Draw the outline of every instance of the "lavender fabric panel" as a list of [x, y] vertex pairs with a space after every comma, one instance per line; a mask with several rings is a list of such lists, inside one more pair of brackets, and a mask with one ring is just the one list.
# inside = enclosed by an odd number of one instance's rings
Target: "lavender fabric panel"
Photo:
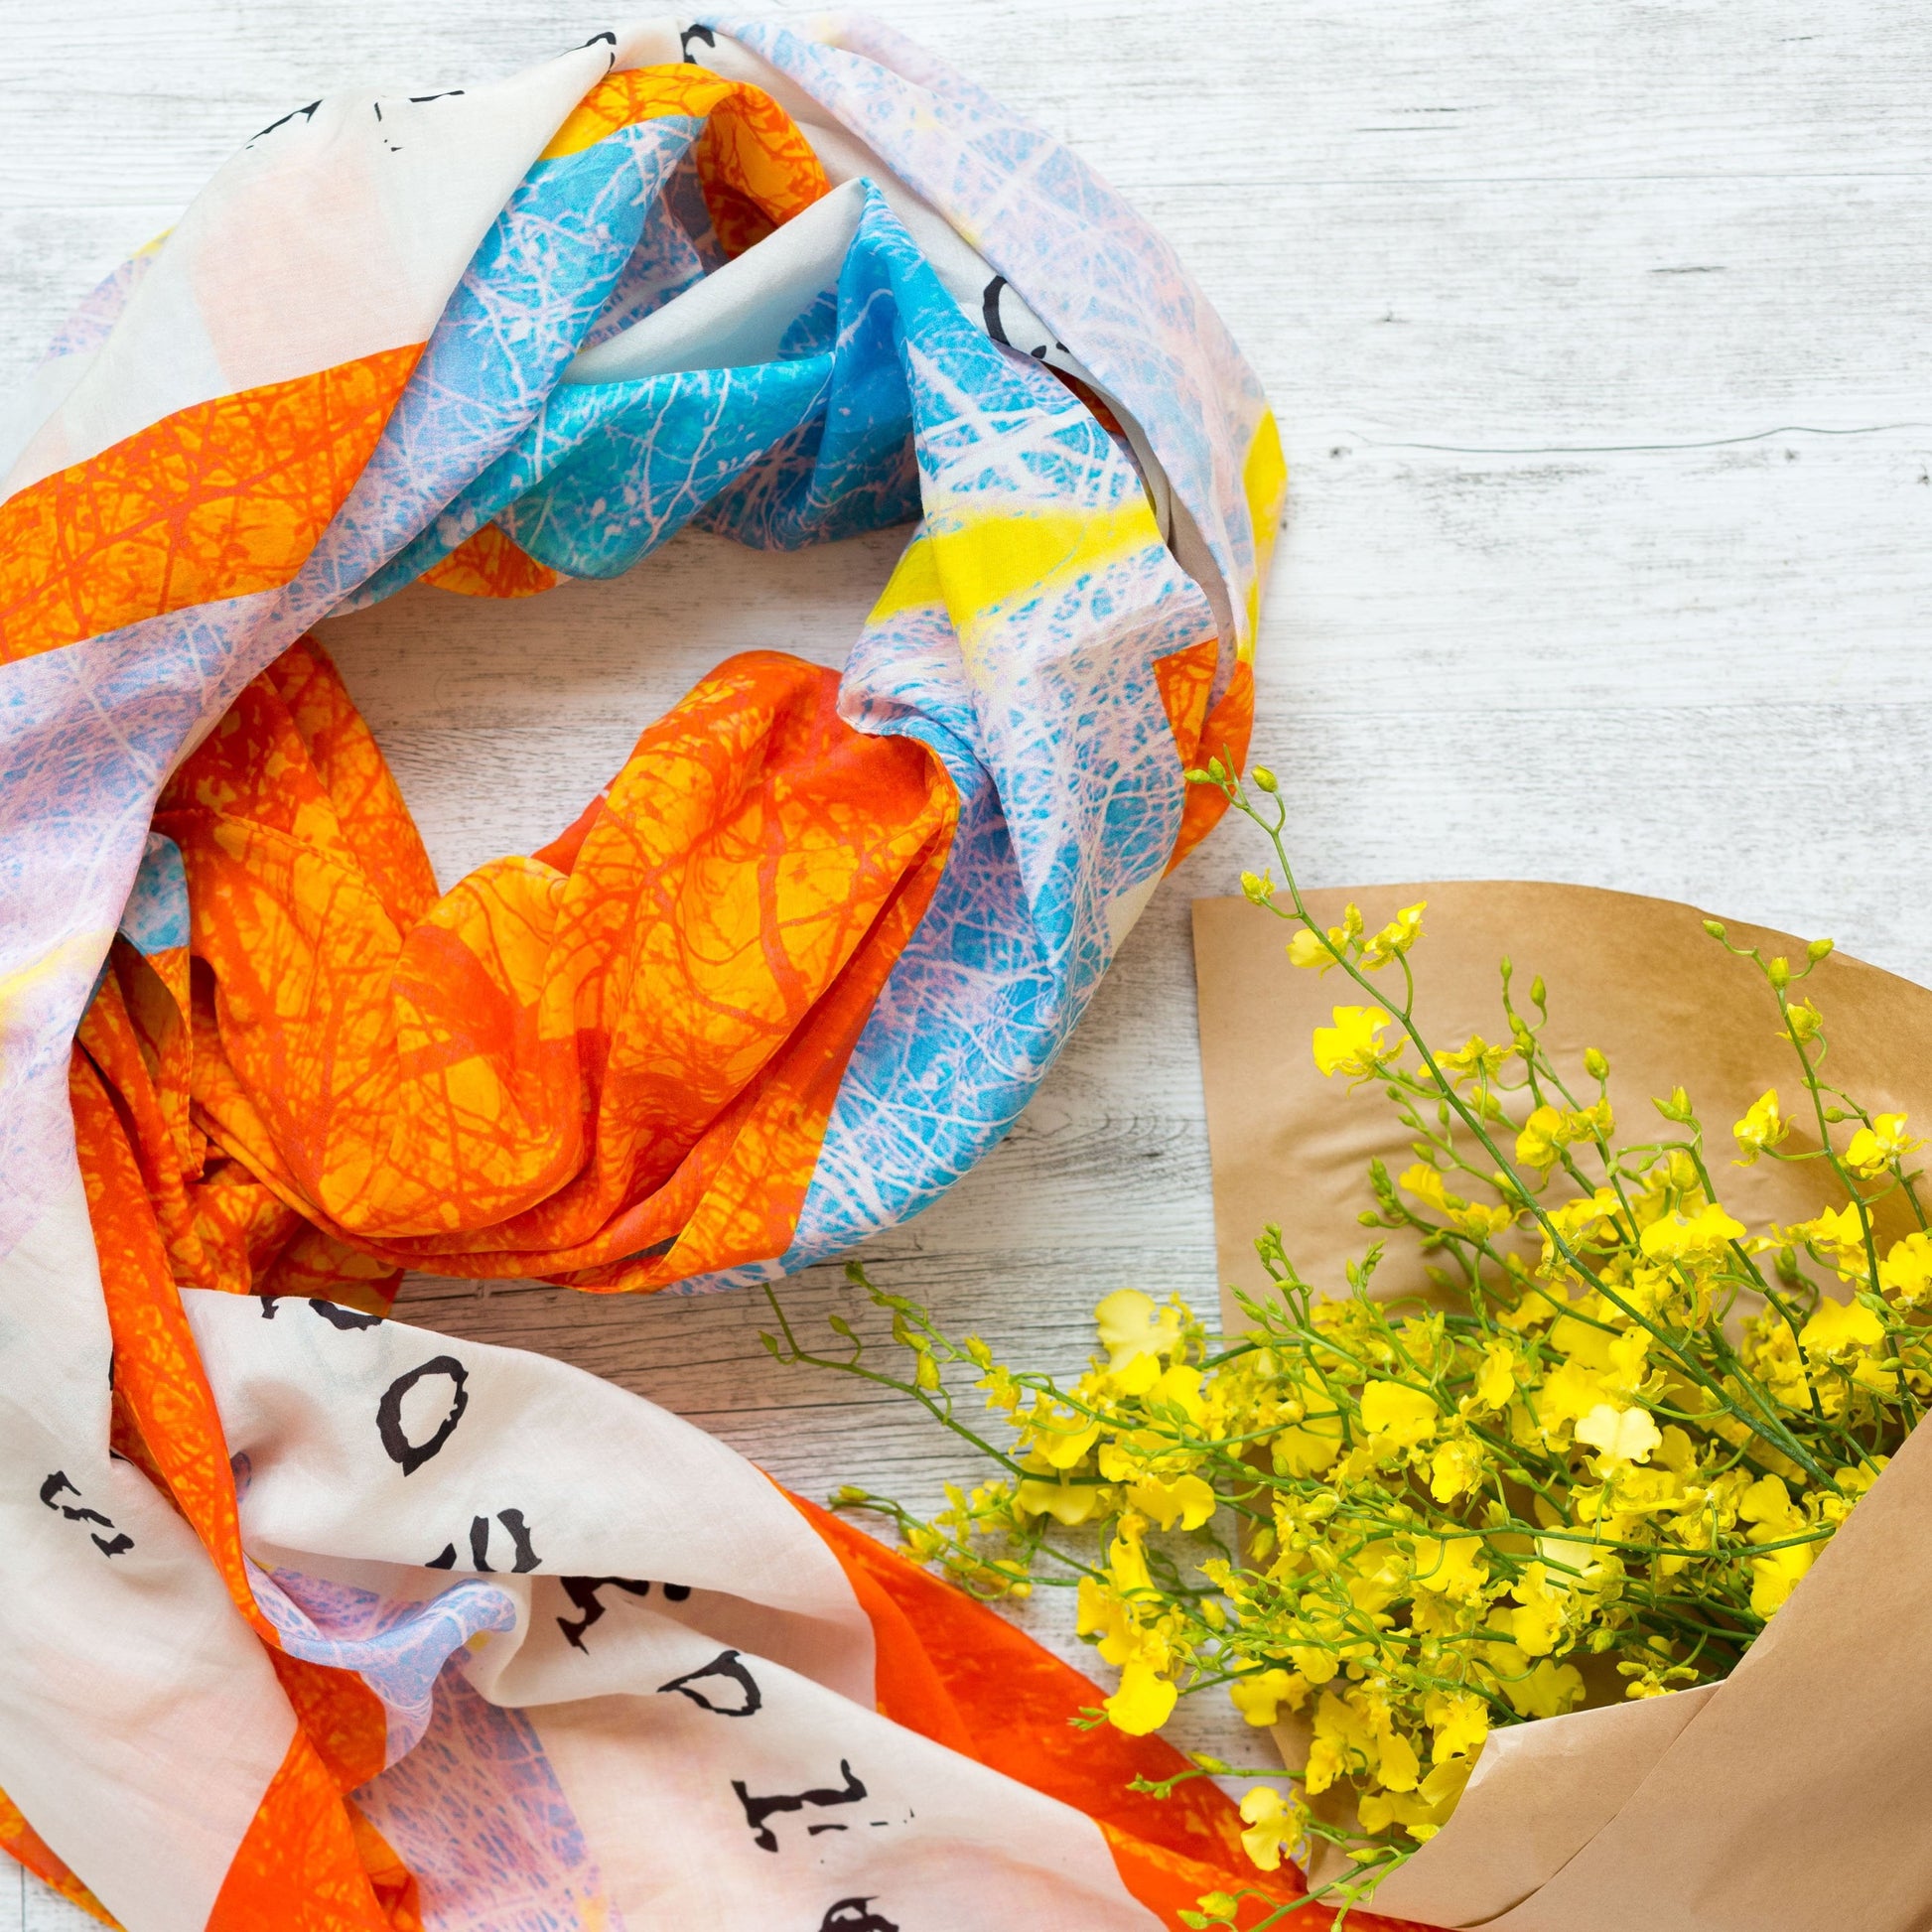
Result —
[[249, 1562], [249, 1578], [257, 1603], [276, 1628], [289, 1655], [356, 1674], [383, 1703], [388, 1725], [386, 1763], [393, 1764], [420, 1740], [432, 1722], [434, 1690], [447, 1661], [481, 1632], [513, 1630], [517, 1613], [515, 1601], [504, 1590], [473, 1579], [460, 1583], [427, 1601], [386, 1599], [375, 1592], [282, 1568], [267, 1570]]

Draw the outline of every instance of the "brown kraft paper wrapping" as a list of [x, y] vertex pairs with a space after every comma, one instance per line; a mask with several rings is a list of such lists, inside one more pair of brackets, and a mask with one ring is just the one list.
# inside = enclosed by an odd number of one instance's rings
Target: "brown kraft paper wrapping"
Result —
[[[1371, 1909], [1440, 1926], [1517, 1932], [1926, 1932], [1932, 1925], [1932, 1434], [1918, 1430], [1725, 1683], [1502, 1728], [1492, 1735], [1451, 1822], [1379, 1888]], [[1755, 967], [1726, 955], [1688, 905], [1584, 888], [1509, 882], [1379, 887], [1306, 894], [1311, 912], [1332, 925], [1352, 897], [1373, 928], [1418, 898], [1430, 904], [1415, 953], [1418, 1023], [1430, 1040], [1457, 1044], [1471, 1032], [1506, 1040], [1496, 962], [1510, 954], [1520, 1004], [1535, 974], [1548, 982], [1547, 1047], [1567, 1072], [1592, 1044], [1608, 1055], [1620, 1140], [1648, 1138], [1652, 1097], [1683, 1083], [1699, 1113], [1725, 1204], [1754, 1229], [1841, 1202], [1830, 1174], [1764, 1160], [1744, 1170], [1726, 1165], [1729, 1126], [1766, 1087], [1801, 1094], [1795, 1055]], [[1284, 953], [1293, 925], [1232, 897], [1193, 905], [1202, 1056], [1221, 1281], [1258, 1294], [1269, 1286], [1251, 1243], [1266, 1221], [1278, 1221], [1300, 1273], [1318, 1288], [1341, 1292], [1343, 1264], [1374, 1237], [1358, 1225], [1371, 1156], [1399, 1173], [1412, 1157], [1394, 1112], [1375, 1085], [1353, 1091], [1316, 1073], [1309, 1038], [1333, 1006], [1368, 1003], [1349, 979], [1291, 968]], [[1932, 1125], [1932, 992], [1836, 954], [1807, 983], [1831, 1040], [1827, 1074], [1872, 1110], [1899, 1110]], [[1415, 1247], [1395, 1238], [1375, 1285], [1387, 1297], [1426, 1289]], [[1731, 940], [1802, 959], [1804, 941], [1733, 922]], [[1389, 969], [1383, 1007], [1401, 999], [1400, 975]], [[1229, 1333], [1244, 1320], [1223, 1288]]]

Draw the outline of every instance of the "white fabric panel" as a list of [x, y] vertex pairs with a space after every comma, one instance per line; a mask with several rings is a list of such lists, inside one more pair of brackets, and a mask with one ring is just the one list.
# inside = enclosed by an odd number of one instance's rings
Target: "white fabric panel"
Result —
[[135, 1466], [107, 1452], [109, 1340], [84, 1193], [78, 1175], [0, 1265], [0, 1330], [9, 1368], [0, 1390], [0, 1456], [11, 1470], [33, 1470], [37, 1484], [0, 1496], [8, 1593], [33, 1604], [34, 1616], [13, 1618], [0, 1666], [0, 1784], [55, 1851], [79, 1870], [129, 1932], [200, 1932], [250, 1821], [294, 1734], [294, 1720], [261, 1645], [235, 1608], [195, 1534]]
[[[84, 377], [33, 433], [0, 488], [6, 496], [188, 406], [426, 341], [478, 243], [572, 105], [611, 69], [616, 50], [602, 40], [490, 87], [415, 100], [342, 95], [315, 102], [254, 137], [212, 179], [169, 236]], [[329, 287], [330, 300], [289, 304], [290, 287]]]
[[1101, 1832], [1089, 1819], [756, 1657], [734, 1660], [759, 1691], [756, 1710], [738, 1677], [715, 1670], [671, 1691], [662, 1688], [718, 1662], [717, 1645], [665, 1624], [645, 1638], [646, 1610], [631, 1616], [639, 1693], [544, 1707], [531, 1714], [544, 1748], [597, 1855], [607, 1889], [631, 1929], [697, 1925], [739, 1929], [889, 1924], [898, 1932], [1017, 1932], [1017, 1928], [1078, 1928], [1080, 1932], [1155, 1932], [1161, 1921], [1125, 1891]]
[[[423, 1597], [453, 1580], [429, 1565], [450, 1549], [454, 1574], [474, 1573], [472, 1526], [482, 1520], [490, 1575], [509, 1586], [517, 1553], [501, 1524], [501, 1511], [517, 1510], [538, 1570], [553, 1575], [653, 1579], [759, 1605], [751, 1625], [794, 1667], [869, 1707], [873, 1698], [872, 1630], [835, 1558], [783, 1495], [754, 1466], [692, 1425], [608, 1382], [543, 1356], [457, 1340], [392, 1321], [341, 1328], [301, 1299], [276, 1303], [188, 1289], [183, 1297], [221, 1414], [231, 1453], [248, 1461], [241, 1512], [244, 1543], [254, 1560]], [[496, 1640], [498, 1658], [512, 1650], [522, 1631]]]
[[743, 254], [726, 263], [656, 311], [574, 358], [561, 379], [570, 383], [613, 382], [688, 370], [755, 365], [776, 359], [783, 335], [820, 293], [835, 285], [864, 208], [864, 189], [856, 181], [837, 189]]

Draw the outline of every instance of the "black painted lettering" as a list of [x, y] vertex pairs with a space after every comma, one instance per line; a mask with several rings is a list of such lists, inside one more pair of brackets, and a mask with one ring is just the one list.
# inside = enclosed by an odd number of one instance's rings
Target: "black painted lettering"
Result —
[[[405, 1477], [439, 1453], [458, 1425], [468, 1405], [468, 1370], [455, 1358], [444, 1354], [424, 1363], [392, 1381], [379, 1402], [377, 1414], [378, 1433], [386, 1453], [401, 1466]], [[430, 1377], [446, 1377], [452, 1385], [451, 1409], [434, 1432], [422, 1443], [411, 1443], [402, 1427], [402, 1399], [418, 1382]]]
[[347, 1331], [364, 1330], [381, 1325], [383, 1317], [311, 1297], [308, 1305], [316, 1313], [339, 1330]]
[[871, 1910], [873, 1899], [869, 1897], [850, 1897], [838, 1901], [825, 1912], [818, 1932], [900, 1932], [896, 1923]]
[[849, 1763], [842, 1759], [840, 1763], [841, 1787], [808, 1790], [800, 1793], [754, 1796], [741, 1780], [732, 1780], [732, 1788], [740, 1800], [748, 1824], [759, 1849], [775, 1853], [779, 1844], [767, 1821], [773, 1816], [802, 1810], [807, 1807], [820, 1808], [856, 1803], [868, 1795], [865, 1785], [852, 1773]]
[[762, 1697], [759, 1688], [735, 1649], [728, 1649], [702, 1667], [659, 1687], [659, 1694], [678, 1693], [715, 1715], [733, 1718], [749, 1717], [761, 1709]]

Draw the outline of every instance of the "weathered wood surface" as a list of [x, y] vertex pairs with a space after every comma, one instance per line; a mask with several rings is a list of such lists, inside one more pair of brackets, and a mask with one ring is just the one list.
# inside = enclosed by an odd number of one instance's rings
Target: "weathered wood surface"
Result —
[[[1076, 145], [1172, 234], [1263, 373], [1285, 430], [1295, 492], [1262, 641], [1260, 753], [1282, 773], [1311, 883], [1529, 875], [1673, 896], [1840, 942], [1891, 969], [1931, 978], [1932, 656], [1925, 648], [1931, 570], [1932, 23], [1906, 0], [1620, 7], [1555, 0], [1213, 0], [1185, 10], [1142, 0], [880, 0], [888, 16]], [[582, 40], [606, 20], [556, 1], [73, 0], [60, 8], [7, 0], [0, 46], [0, 362], [19, 372], [90, 282], [173, 218], [215, 165], [258, 126], [326, 89], [373, 80], [472, 84]], [[689, 535], [619, 583], [498, 609], [417, 590], [327, 633], [395, 764], [443, 876], [553, 835], [621, 758], [638, 729], [730, 648], [773, 644], [837, 663], [896, 546], [873, 538], [800, 559], [756, 557]], [[1213, 1259], [1186, 935], [1187, 897], [1228, 888], [1243, 842], [1222, 836], [1158, 895], [1067, 1053], [1007, 1145], [924, 1219], [872, 1246], [874, 1272], [1028, 1362], [1071, 1366], [1085, 1353], [1091, 1302], [1126, 1281], [1213, 1303]], [[545, 1288], [415, 1282], [405, 1311], [431, 1326], [560, 1353], [702, 1422], [809, 1495], [851, 1478], [927, 1503], [964, 1459], [907, 1407], [764, 1356], [768, 1310], [752, 1296], [604, 1300]], [[793, 1317], [814, 1330], [852, 1296], [829, 1268], [782, 1291]], [[27, 1881], [19, 1923], [38, 1932], [84, 1922]]]

